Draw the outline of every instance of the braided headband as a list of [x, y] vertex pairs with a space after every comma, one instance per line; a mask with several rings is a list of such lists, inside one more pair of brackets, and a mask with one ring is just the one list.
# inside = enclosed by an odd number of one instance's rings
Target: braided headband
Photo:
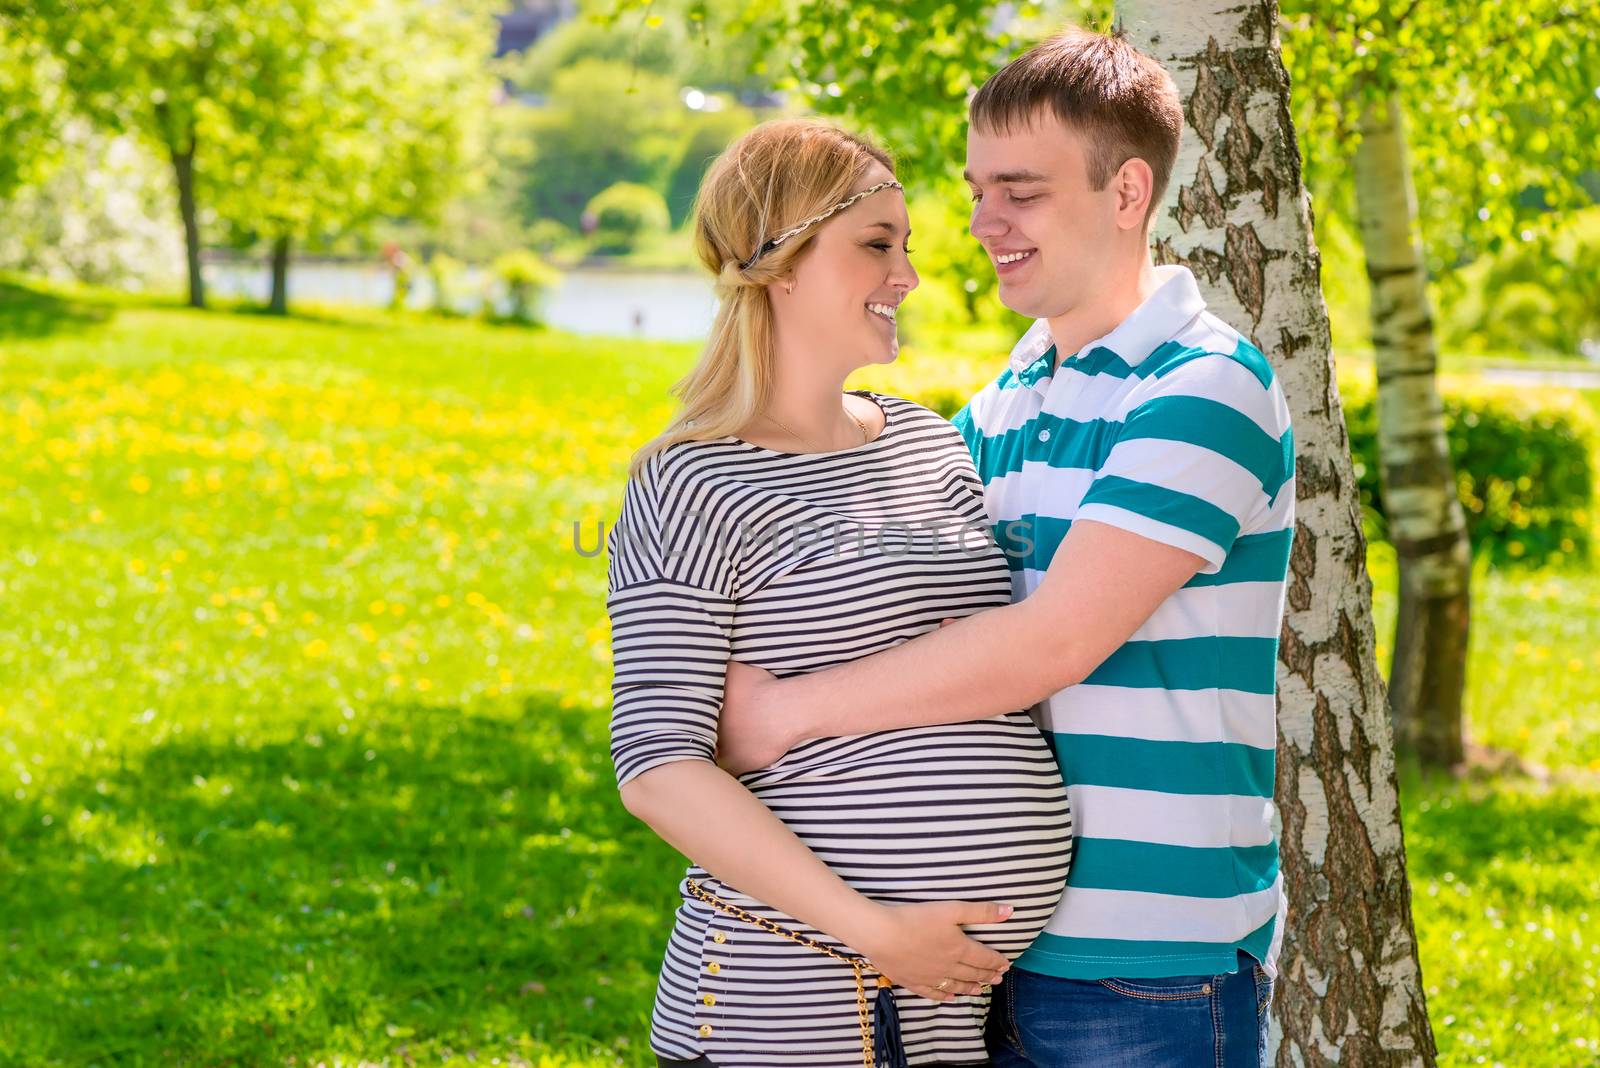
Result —
[[740, 271], [749, 270], [760, 257], [776, 248], [787, 240], [869, 195], [885, 188], [904, 188], [899, 181], [891, 179], [871, 186], [847, 198], [826, 211], [807, 220], [758, 246], [750, 258], [740, 265]]

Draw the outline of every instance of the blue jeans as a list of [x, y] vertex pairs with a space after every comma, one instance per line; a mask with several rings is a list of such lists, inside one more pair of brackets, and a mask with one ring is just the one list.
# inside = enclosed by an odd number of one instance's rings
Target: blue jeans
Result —
[[994, 1068], [1102, 1068], [1109, 1065], [1142, 1068], [1263, 1068], [1267, 1063], [1268, 1012], [1273, 982], [1250, 955], [1240, 951], [1236, 972], [1157, 978], [1082, 980], [1059, 978], [1013, 968], [994, 990], [986, 1036]]

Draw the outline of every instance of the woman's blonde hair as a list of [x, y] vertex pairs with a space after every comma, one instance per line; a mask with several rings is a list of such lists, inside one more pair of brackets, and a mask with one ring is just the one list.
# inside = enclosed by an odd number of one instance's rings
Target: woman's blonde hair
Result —
[[630, 476], [653, 455], [678, 442], [730, 436], [750, 422], [768, 401], [774, 375], [775, 351], [772, 308], [767, 287], [789, 275], [818, 230], [812, 226], [760, 256], [748, 269], [741, 268], [766, 241], [838, 204], [875, 162], [894, 172], [893, 160], [880, 148], [861, 137], [815, 119], [779, 119], [760, 124], [729, 146], [712, 164], [701, 183], [694, 208], [695, 252], [714, 276], [719, 304], [707, 343], [695, 367], [672, 388], [681, 406], [664, 430], [638, 450], [629, 467]]

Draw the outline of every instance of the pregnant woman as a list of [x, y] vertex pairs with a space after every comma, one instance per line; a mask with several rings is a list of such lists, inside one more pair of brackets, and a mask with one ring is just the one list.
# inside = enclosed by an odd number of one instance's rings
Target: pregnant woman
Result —
[[716, 275], [721, 303], [704, 355], [676, 390], [682, 410], [634, 459], [619, 523], [610, 534], [608, 603], [615, 661], [612, 752], [624, 804], [691, 860], [660, 976], [649, 1042], [661, 1064], [727, 1067], [874, 1065], [913, 1065], [982, 1065], [989, 988], [1045, 925], [1063, 888], [1072, 845], [1066, 793], [1046, 742], [1023, 710], [969, 722], [810, 740], [768, 767], [734, 778], [713, 762], [726, 663], [736, 659], [784, 676], [823, 669], [899, 644], [952, 618], [1010, 604], [1009, 568], [986, 532], [981, 487], [961, 437], [948, 422], [915, 403], [842, 385], [856, 368], [896, 358], [896, 308], [919, 280], [908, 259], [909, 220], [889, 157], [861, 139], [815, 120], [780, 120], [759, 126], [730, 147], [707, 172], [696, 206], [696, 253]]

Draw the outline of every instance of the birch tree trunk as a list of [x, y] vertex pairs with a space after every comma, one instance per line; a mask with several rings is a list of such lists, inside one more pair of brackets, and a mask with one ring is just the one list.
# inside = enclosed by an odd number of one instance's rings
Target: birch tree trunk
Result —
[[1371, 295], [1371, 318], [1377, 377], [1378, 439], [1384, 509], [1399, 562], [1400, 599], [1388, 693], [1398, 744], [1432, 766], [1449, 766], [1463, 759], [1462, 705], [1469, 631], [1470, 546], [1448, 448], [1442, 402], [1436, 382], [1437, 355], [1416, 220], [1416, 203], [1400, 104], [1391, 96], [1366, 106], [1361, 119], [1362, 139], [1353, 160], [1358, 212]]
[[1436, 1052], [1425, 1006], [1412, 921], [1395, 777], [1392, 729], [1375, 660], [1371, 602], [1356, 484], [1334, 378], [1328, 322], [1319, 282], [1320, 267], [1289, 109], [1289, 84], [1279, 51], [1276, 0], [1118, 0], [1116, 12], [1131, 41], [1171, 70], [1184, 101], [1187, 128], [1170, 189], [1157, 217], [1157, 259], [1191, 266], [1216, 314], [1256, 340], [1280, 376], [1292, 411], [1297, 449], [1297, 524], [1279, 657], [1279, 734], [1276, 798], [1281, 820], [1282, 863], [1289, 905], [1273, 1028], [1277, 1065], [1432, 1065]]

